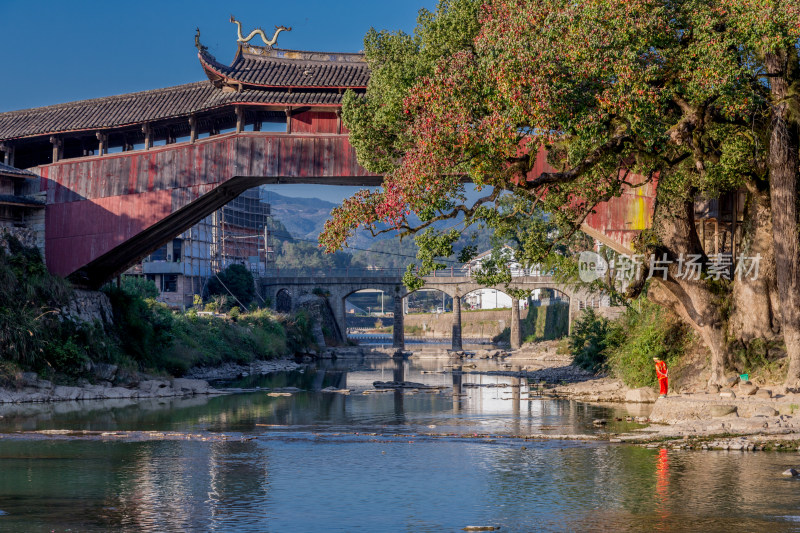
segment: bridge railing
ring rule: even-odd
[[[348,267],[344,268],[294,268],[286,269],[276,268],[266,270],[262,276],[267,278],[282,277],[317,277],[321,278],[344,277],[362,278],[367,277],[392,277],[401,278],[406,273],[406,268],[369,268]],[[459,264],[450,266],[440,270],[434,271],[424,278],[470,278],[480,268],[469,264]],[[529,268],[511,268],[511,278],[522,277],[531,277],[552,276],[552,272],[542,270],[537,266]]]

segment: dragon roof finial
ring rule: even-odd
[[[263,30],[259,28],[256,29],[251,32],[245,37],[243,36],[241,23],[232,15],[230,17],[230,22],[237,25],[238,38],[237,41],[241,43],[247,43],[257,35],[259,35],[267,48],[271,48],[277,41],[278,34],[282,31],[291,31],[292,27],[279,26],[275,26],[275,32],[272,38],[268,40]]]
[[[209,48],[201,44],[200,39],[200,32],[199,28],[200,27],[196,28],[195,43],[195,47],[202,53],[207,51],[208,49]]]

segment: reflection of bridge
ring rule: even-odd
[[[309,183],[375,186],[382,179],[359,166],[339,114],[344,89],[365,93],[370,71],[362,55],[281,50],[240,44],[231,66],[220,64],[197,40],[199,64],[209,81],[0,114],[0,151],[6,164],[32,169],[42,177],[40,188],[47,193],[46,222],[46,260],[49,270],[95,288],[205,217],[246,189],[264,183]],[[649,226],[655,191],[651,183],[601,205],[586,220],[585,231],[622,252],[639,231]],[[529,178],[549,169],[542,154]]]
[[[404,349],[403,317],[403,299],[410,294],[402,282],[404,270],[386,269],[325,269],[319,270],[302,269],[298,270],[284,270],[259,280],[260,288],[279,311],[288,312],[294,310],[294,304],[299,296],[312,293],[325,294],[332,308],[333,314],[343,338],[346,334],[346,319],[345,302],[348,296],[365,289],[379,289],[393,297],[393,346],[397,349]],[[450,267],[423,278],[424,288],[438,290],[453,298],[452,350],[462,350],[461,319],[461,298],[473,291],[483,288],[492,288],[502,292],[507,290],[505,285],[487,287],[478,283],[471,277],[468,269],[463,267]],[[567,296],[570,302],[569,319],[570,324],[578,307],[577,303],[581,296],[573,287],[559,282],[549,275],[542,275],[536,270],[517,269],[512,272],[512,279],[507,288],[530,290],[542,288],[555,290]],[[512,348],[518,348],[521,343],[519,300],[512,296],[510,329]]]

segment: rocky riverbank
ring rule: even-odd
[[[297,370],[301,365],[292,360],[286,359],[279,360],[259,361],[255,361],[249,364],[226,363],[216,367],[195,367],[189,370],[184,376],[188,378],[209,381],[234,379],[254,375],[259,375],[268,374],[273,372]]]
[[[148,379],[122,386],[115,386],[106,381],[96,384],[89,384],[77,386],[56,385],[47,380],[41,379],[34,373],[24,373],[19,380],[19,387],[12,389],[0,389],[0,404],[8,403],[51,402],[81,400],[155,398],[199,395],[222,394],[203,380],[181,378],[171,379]]]
[[[521,377],[539,385],[542,395],[595,403],[624,403],[638,416],[645,413],[640,419],[649,425],[632,433],[620,435],[609,434],[609,440],[652,446],[662,445],[679,448],[737,450],[779,449],[794,450],[800,446],[800,395],[777,386],[769,389],[732,378],[729,387],[684,391],[661,399],[653,388],[630,389],[620,380],[592,374],[571,365],[571,355],[559,353],[555,342],[524,345],[522,349],[512,352],[496,350],[468,353],[456,356],[453,369],[466,373],[499,374]],[[486,365],[481,359],[500,359],[503,370],[496,370],[497,365]]]
[[[0,388],[0,404],[9,403],[38,403],[82,400],[135,399],[175,397],[221,394],[226,393],[210,386],[208,381],[232,379],[250,375],[267,374],[273,372],[294,370],[302,366],[291,360],[272,360],[270,361],[256,361],[248,365],[228,363],[217,367],[197,367],[192,369],[182,378],[160,378],[132,374],[119,370],[116,365],[99,364],[93,366],[92,371],[96,379],[96,383],[85,382],[77,385],[59,385],[41,378],[35,373],[29,372],[20,373],[13,387]]]

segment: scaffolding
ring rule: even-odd
[[[272,267],[275,260],[270,206],[260,199],[259,187],[248,190],[145,258],[142,264],[130,270],[130,274],[146,276],[159,284],[163,300],[175,305],[192,305],[194,295],[202,295],[209,278],[233,264],[242,264],[256,277],[261,276]],[[170,295],[163,294],[168,282]]]

